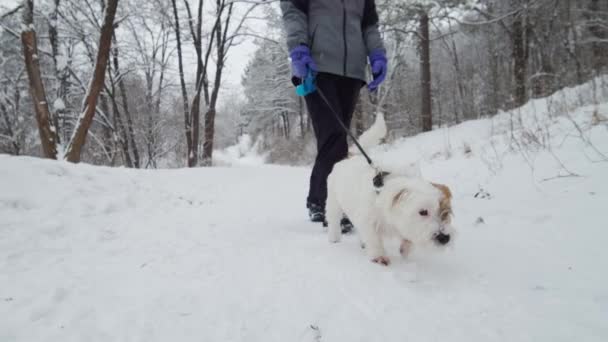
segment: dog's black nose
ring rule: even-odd
[[[438,243],[442,245],[446,245],[450,240],[450,235],[445,234],[441,233],[439,233],[435,238]]]

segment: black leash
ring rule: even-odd
[[[376,188],[381,188],[384,184],[384,177],[389,174],[386,172],[381,172],[374,164],[372,160],[365,151],[356,138],[352,133],[348,127],[344,124],[339,115],[334,109],[329,101],[320,88],[316,86],[316,91],[328,107],[333,114],[335,118],[343,129],[353,141],[359,150],[366,159],[368,163],[376,172],[376,174],[373,180],[373,183]]]

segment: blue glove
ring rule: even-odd
[[[307,76],[309,69],[315,73],[318,71],[317,67],[311,55],[310,49],[305,45],[300,45],[291,50],[290,55],[292,67],[293,76],[298,78],[303,79]]]
[[[373,77],[373,81],[369,83],[368,88],[371,92],[376,90],[381,83],[385,80],[387,72],[387,59],[384,51],[378,49],[372,51],[369,56],[369,60]]]

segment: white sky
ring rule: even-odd
[[[18,1],[14,0],[0,0],[0,6],[4,5],[9,7],[14,5],[18,3]]]
[[[221,103],[231,100],[225,97],[236,95],[240,93],[241,89],[240,83],[242,74],[255,49],[252,39],[248,39],[237,46],[232,47],[229,53],[227,64],[224,70],[223,81],[224,86],[220,94],[219,102]],[[187,76],[193,74],[196,67],[196,63],[193,57],[193,50],[188,46],[189,44],[185,44],[185,68]],[[3,13],[5,10],[13,8],[19,4],[22,0],[0,0],[0,13]],[[261,32],[264,27],[264,22],[260,20],[249,20],[249,24],[257,32]],[[175,68],[177,71],[177,55],[175,55]],[[192,3],[193,9],[197,5]],[[183,22],[185,18],[181,18]]]

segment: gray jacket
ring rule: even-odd
[[[287,42],[289,50],[301,44],[307,44],[312,52],[312,56],[318,67],[319,71],[358,79],[366,81],[366,74],[367,56],[373,49],[380,49],[385,50],[378,28],[378,18],[374,0],[281,0],[281,7],[284,25],[287,33]]]

